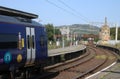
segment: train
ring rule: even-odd
[[[11,77],[9,78],[15,79],[15,75],[18,71],[20,73],[26,72],[24,73],[29,73],[29,72],[31,68],[34,69],[34,68],[38,69],[38,70],[42,68],[41,64],[45,62],[43,61],[48,57],[47,52],[48,52],[47,45],[47,39],[46,28],[41,24],[39,23],[32,19],[34,19],[38,18],[38,15],[22,11],[5,7],[1,6],[0,7],[0,74],[7,73],[9,72]]]

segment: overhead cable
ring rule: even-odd
[[[61,0],[58,0],[58,1],[68,8],[75,13],[82,19],[87,22],[88,22],[88,19],[79,12],[74,9]]]
[[[46,0],[49,4],[54,5],[56,7],[76,17],[78,17],[81,18],[83,20],[88,23],[88,20],[84,19],[81,17],[79,15],[75,14],[75,12],[78,12],[76,11],[67,5],[67,4],[66,4],[64,2],[60,0],[61,3],[64,4],[65,6],[72,10],[72,12],[62,7],[61,7],[56,4],[48,0]],[[58,0],[59,1],[59,0]],[[75,11],[75,12],[74,12]],[[73,12],[74,12],[74,13]]]

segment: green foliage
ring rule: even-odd
[[[115,33],[116,29],[115,27],[112,28],[110,28],[110,35],[112,40],[115,40],[115,35],[116,31]],[[118,40],[120,40],[120,28],[118,28]]]
[[[118,40],[120,40],[120,27],[118,30]]]
[[[61,34],[60,30],[55,28],[55,35],[61,35]]]
[[[52,25],[54,24],[47,24],[45,25],[48,37],[49,42],[50,41],[54,41],[54,35],[61,35],[61,34],[60,30],[55,28],[56,27]]]
[[[51,44],[48,44],[48,49],[51,50],[49,49],[54,49],[61,48],[61,46],[56,46],[56,44],[54,42],[53,44],[49,45]]]
[[[114,47],[118,47],[116,48],[120,49],[120,43],[118,43],[114,45],[116,46]]]
[[[54,32],[53,25],[52,24],[48,24],[46,25],[45,25],[48,37],[48,40],[53,40],[53,36]]]
[[[95,38],[94,41],[97,42],[99,41],[99,38]]]
[[[110,28],[110,35],[112,40],[116,39],[115,38],[115,28]]]

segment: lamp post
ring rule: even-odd
[[[62,36],[62,48],[64,48],[64,37],[65,31],[64,27],[60,29]]]

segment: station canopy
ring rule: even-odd
[[[25,18],[29,19],[33,19],[38,18],[38,15],[34,14],[21,11],[9,8],[8,8],[1,6],[0,7],[0,15],[12,16]]]

